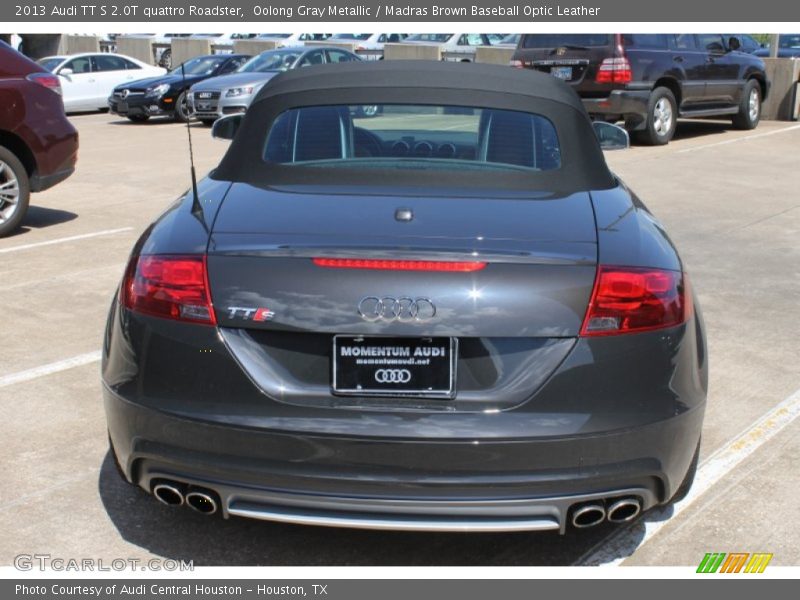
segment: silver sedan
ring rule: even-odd
[[[188,100],[195,117],[205,123],[209,124],[220,117],[231,114],[244,113],[260,89],[271,79],[278,74],[288,70],[321,64],[360,61],[360,57],[350,51],[336,47],[321,46],[304,48],[286,48],[266,51],[252,58],[236,72],[228,75],[207,79],[192,86],[188,96]]]

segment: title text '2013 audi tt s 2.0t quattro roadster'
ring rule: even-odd
[[[483,65],[398,61],[311,67],[279,75],[264,87],[246,114],[220,118],[212,132],[232,142],[218,167],[150,226],[136,244],[109,316],[102,367],[104,398],[113,453],[124,477],[169,505],[186,505],[200,512],[318,525],[440,531],[559,530],[627,520],[685,494],[694,476],[707,388],[706,346],[701,316],[680,258],[660,223],[607,168],[601,146],[613,125],[593,126],[574,91],[548,74]],[[377,116],[363,118],[362,106],[380,106]]]

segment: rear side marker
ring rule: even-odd
[[[330,268],[365,269],[381,270],[414,271],[459,272],[472,272],[481,270],[486,267],[486,262],[463,262],[441,261],[361,259],[313,258],[314,264],[321,267]]]

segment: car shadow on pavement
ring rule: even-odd
[[[715,135],[724,134],[733,129],[732,125],[730,121],[694,119],[683,119],[678,122],[675,132],[674,139],[675,141],[692,139],[698,137],[710,137]]]
[[[602,525],[586,530],[570,530],[563,536],[553,533],[432,533],[376,531],[292,525],[238,518],[224,519],[217,515],[205,517],[185,507],[166,507],[139,488],[132,486],[121,479],[108,452],[101,467],[98,484],[101,501],[111,521],[126,542],[162,557],[193,562],[194,566],[339,565],[386,566],[432,565],[441,566],[570,565],[616,529],[612,525]]]
[[[10,233],[5,237],[10,238],[23,235],[34,229],[40,229],[68,222],[73,220],[79,216],[75,213],[63,210],[30,205],[25,216],[22,221],[20,227]]]

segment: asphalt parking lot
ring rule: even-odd
[[[665,225],[681,251],[703,309],[709,334],[710,392],[703,437],[700,472],[694,494],[671,511],[653,513],[624,532],[608,525],[566,534],[430,534],[375,532],[293,526],[237,519],[227,521],[165,506],[119,480],[108,454],[99,380],[99,351],[107,310],[131,246],[145,226],[190,185],[185,127],[156,119],[138,126],[108,113],[72,117],[82,139],[78,170],[67,182],[34,197],[21,231],[0,241],[0,405],[4,421],[0,459],[0,565],[12,564],[15,555],[41,553],[62,557],[145,558],[153,556],[192,560],[197,565],[552,565],[621,563],[627,565],[697,565],[706,552],[773,552],[773,565],[800,565],[800,524],[796,492],[800,480],[800,358],[800,158],[800,124],[767,122],[750,132],[734,131],[720,121],[681,122],[675,141],[662,148],[637,147],[608,154],[608,161]],[[211,139],[207,127],[193,126],[197,173],[211,170],[225,150],[227,144]]]

